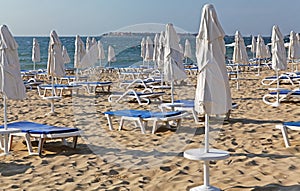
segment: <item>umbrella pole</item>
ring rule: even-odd
[[[171,103],[174,104],[174,82],[172,79],[171,84]]]
[[[55,113],[54,110],[54,97],[55,93],[54,90],[55,92],[54,87],[54,78],[55,77],[51,76],[52,88],[51,94],[52,94],[53,99],[51,99],[51,112],[49,113],[54,114]]]
[[[35,61],[32,63],[34,63],[33,68],[34,71],[36,67],[35,66]]]
[[[279,72],[280,71],[276,70],[277,82],[277,91],[276,102],[275,106],[279,106]]]
[[[4,129],[7,130],[7,104],[6,97],[3,93],[3,97],[4,111]]]
[[[205,148],[204,152],[207,153],[209,152],[209,115],[207,114],[205,114]],[[209,186],[209,161],[206,161],[205,159],[204,163],[203,168],[204,166],[204,186],[207,187]]]

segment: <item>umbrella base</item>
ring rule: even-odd
[[[190,191],[220,191],[220,189],[216,187],[211,186],[207,186],[203,185],[201,186],[195,187],[190,189]]]

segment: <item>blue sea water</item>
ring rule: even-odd
[[[107,62],[107,50],[109,45],[112,45],[114,47],[116,55],[116,62],[110,64],[113,67],[128,67],[137,63],[143,62],[140,56],[140,42],[143,37],[150,36],[153,40],[155,34],[148,33],[144,33],[126,34],[128,33],[120,35],[105,35],[98,37],[94,37],[98,40],[101,40],[105,51],[106,59],[101,61],[104,66]],[[31,59],[32,49],[32,44],[33,38],[36,38],[38,40],[40,47],[41,62],[36,63],[36,68],[45,69],[47,66],[49,37],[16,37],[15,38],[19,46],[18,51],[21,67],[21,69],[33,69],[33,63]],[[68,65],[67,63],[66,66],[72,68],[73,66],[75,47],[75,36],[71,37],[67,37],[63,36],[60,39],[62,43],[66,48],[71,59],[71,61]],[[193,55],[195,52],[195,40],[196,36],[192,34],[180,34],[180,43],[184,46],[185,40],[189,39],[192,49]],[[226,55],[229,59],[232,57],[233,47],[226,47]],[[224,40],[226,44],[234,42],[234,36],[226,36]],[[251,44],[251,37],[244,37],[245,44],[247,45]],[[270,43],[270,37],[264,37],[265,43]],[[188,62],[196,62],[196,57],[194,55]],[[252,53],[248,49],[249,58],[252,58]],[[87,37],[80,37],[85,43]]]

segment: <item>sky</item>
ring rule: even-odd
[[[161,26],[170,23],[186,32],[197,33],[199,28],[202,6],[208,3],[213,4],[216,10],[220,22],[224,30],[227,35],[233,35],[238,29],[243,36],[256,35],[270,36],[273,25],[278,25],[281,31],[284,35],[288,35],[291,31],[300,32],[300,0],[213,0],[209,1],[195,0],[22,0],[0,0],[1,5],[0,18],[1,24],[6,24],[14,36],[48,36],[51,30],[55,30],[61,36],[73,36],[77,35],[88,36],[97,36],[109,32],[124,30],[133,30],[138,26],[149,26],[155,24]]]

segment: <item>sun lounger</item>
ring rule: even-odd
[[[182,111],[161,112],[153,112],[145,110],[118,110],[116,111],[108,111],[104,113],[107,118],[110,130],[113,130],[113,127],[111,117],[113,116],[117,116],[121,117],[119,128],[119,130],[121,130],[124,124],[125,119],[126,120],[135,121],[136,123],[136,127],[140,127],[143,134],[147,133],[146,132],[147,122],[152,120],[153,124],[152,133],[153,135],[156,131],[158,127],[158,122],[165,122],[169,127],[169,121],[171,121],[175,120],[177,123],[176,128],[179,128],[181,124],[181,121],[184,116],[186,116],[186,113]]]
[[[139,86],[144,88],[148,88],[152,85],[161,83],[161,79],[156,79],[152,77],[144,79],[137,78],[139,79],[129,80],[125,80],[120,83],[120,87],[122,87],[126,86],[126,89],[133,88],[135,86]]]
[[[269,85],[276,84],[279,79],[279,83],[289,83],[294,86],[296,82],[300,83],[300,75],[284,74],[281,75],[277,77],[278,76],[270,76],[265,78],[261,80],[262,85]]]
[[[104,91],[104,87],[107,87],[107,92],[110,92],[110,87],[111,89],[112,82],[108,81],[104,82],[91,81],[87,81],[85,82],[77,82],[71,83],[69,84],[79,85],[85,88],[88,93],[91,94],[96,94],[98,88],[102,88],[102,91]]]
[[[47,92],[50,92],[50,95],[53,87],[54,87],[55,91],[54,92],[54,96],[62,97],[64,91],[68,90],[70,91],[75,90],[79,90],[77,89],[81,88],[81,85],[71,84],[54,84],[54,86],[50,85],[52,84],[42,84],[38,86],[37,87],[38,92],[41,97],[45,97],[47,96]]]
[[[277,91],[273,91],[263,96],[263,102],[269,105],[274,106],[278,106],[280,102],[291,99],[292,98],[300,98],[300,89],[298,88],[294,89],[294,90],[271,88],[269,89],[273,90],[272,89],[276,90],[277,89]]]
[[[11,144],[14,136],[20,136],[24,137],[26,142],[29,155],[37,155],[35,154],[41,155],[42,153],[43,145],[47,139],[62,139],[63,142],[66,146],[66,140],[64,139],[72,137],[73,139],[73,148],[75,148],[77,143],[77,139],[80,134],[80,130],[76,128],[59,127],[25,121],[22,121],[18,122],[8,123],[8,129],[12,128],[15,129],[19,129],[22,131],[18,133],[14,133],[10,134],[11,138],[10,137],[10,142]],[[32,137],[39,141],[38,146],[38,152],[33,152],[33,151],[30,139]],[[2,126],[0,126],[0,128],[5,128]]]
[[[164,93],[166,92],[154,92],[150,89],[149,88],[145,89],[141,92],[136,92],[135,90],[131,89],[130,89],[123,93],[119,93],[115,94],[109,96],[108,100],[109,102],[113,102],[114,98],[116,98],[115,102],[117,103],[121,100],[127,98],[131,98],[136,99],[139,104],[142,105],[146,105],[151,103],[150,99],[161,99],[162,95],[166,94]],[[143,101],[145,102],[142,102]]]
[[[281,124],[276,125],[275,128],[280,129],[282,133],[284,141],[286,147],[290,147],[291,146],[289,140],[287,132],[287,129],[294,130],[298,130],[299,132],[300,128],[300,121],[296,121],[298,122],[285,122]]]

